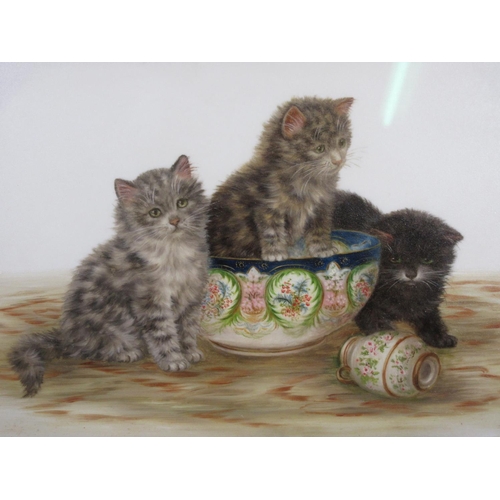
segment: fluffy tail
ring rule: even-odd
[[[45,369],[45,362],[61,356],[61,342],[59,329],[46,332],[24,335],[9,353],[9,361],[14,371],[18,373],[20,380],[24,387],[25,391],[24,397],[33,397],[38,391],[42,383]]]

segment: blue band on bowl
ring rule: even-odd
[[[296,268],[305,269],[312,272],[325,271],[331,262],[335,262],[342,268],[352,268],[371,261],[379,261],[380,257],[381,249],[380,241],[375,237],[364,233],[352,231],[336,230],[331,233],[332,239],[336,240],[344,244],[350,248],[350,253],[341,253],[323,258],[312,257],[310,258],[296,258],[273,262],[256,259],[240,259],[211,257],[210,262],[210,268],[217,268],[239,273],[246,273],[253,267],[264,273],[272,275],[284,268]]]

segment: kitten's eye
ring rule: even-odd
[[[346,144],[346,140],[342,138],[340,138],[338,143],[340,147],[344,147]]]
[[[421,261],[423,264],[428,265],[432,264],[434,262],[433,259],[423,258],[422,257]]]
[[[393,256],[389,258],[390,262],[395,263],[401,263],[401,258]]]
[[[325,147],[324,145],[320,145],[318,146],[317,146],[315,150],[317,151],[315,152],[321,153],[325,151]]]
[[[160,209],[156,208],[154,208],[149,211],[149,215],[154,218],[155,218],[159,217],[162,213]]]
[[[177,207],[179,208],[183,208],[187,207],[188,203],[188,199],[182,198],[177,201]]]

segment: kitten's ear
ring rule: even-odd
[[[340,99],[335,106],[335,110],[336,114],[341,115],[347,115],[354,101],[354,98],[343,98],[345,99]]]
[[[171,169],[179,178],[187,179],[192,177],[192,167],[187,156],[181,155],[172,167]]]
[[[297,133],[302,130],[306,123],[306,118],[302,112],[295,106],[292,106],[287,112],[283,118],[282,127],[282,133],[285,138],[290,139]]]
[[[454,245],[455,244],[462,240],[463,240],[463,236],[457,231],[450,227],[449,227],[445,230],[444,235],[445,239]]]
[[[116,179],[114,184],[115,186],[115,191],[119,200],[125,203],[128,203],[135,199],[136,195],[137,195],[138,189],[133,183],[125,180],[120,179]]]
[[[390,244],[394,239],[393,235],[390,234],[373,228],[370,230],[370,234],[380,239],[383,243]]]

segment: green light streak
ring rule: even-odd
[[[402,90],[410,63],[406,63],[396,63],[396,67],[393,76],[389,93],[386,104],[383,121],[384,126],[389,126],[392,122],[400,99]]]

